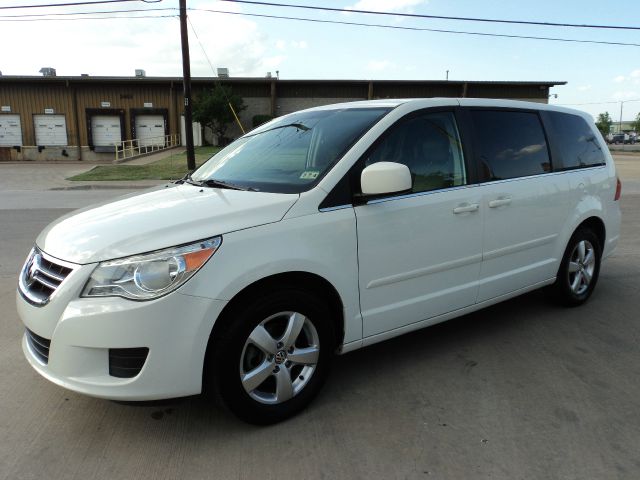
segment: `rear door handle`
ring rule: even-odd
[[[503,197],[505,198],[500,198],[493,200],[489,201],[489,204],[488,204],[490,208],[496,208],[501,206],[508,205],[513,201],[510,197]]]
[[[474,212],[479,210],[479,204],[470,204],[467,203],[459,205],[453,209],[453,213],[456,214],[460,214],[465,213]]]

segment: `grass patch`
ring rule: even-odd
[[[129,165],[123,164],[117,165],[97,166],[87,172],[68,178],[68,180],[75,181],[101,181],[124,180],[174,180],[180,178],[188,172],[187,165],[186,152],[174,154],[161,160],[145,165]],[[195,148],[196,166],[199,166],[220,150],[219,147],[206,146]]]

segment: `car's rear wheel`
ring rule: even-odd
[[[296,414],[308,405],[320,390],[328,373],[335,343],[329,309],[323,301],[306,291],[292,288],[287,288],[262,295],[232,312],[233,319],[212,343],[208,371],[212,375],[217,390],[225,405],[242,420],[256,424],[268,424],[278,422]]]
[[[586,302],[591,295],[596,285],[599,275],[601,259],[601,247],[597,236],[590,229],[580,228],[573,235],[567,247],[555,282],[551,287],[551,292],[560,303],[566,306],[577,306]]]

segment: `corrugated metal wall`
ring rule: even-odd
[[[134,109],[141,109],[150,103],[154,109],[166,109],[168,113],[168,129],[171,134],[180,132],[180,116],[183,111],[182,83],[179,79],[57,78],[18,78],[12,79],[0,77],[0,105],[11,107],[11,113],[20,114],[22,124],[23,146],[35,145],[33,114],[45,114],[45,109],[52,109],[54,113],[65,115],[69,145],[89,146],[86,109],[97,109],[106,108],[125,111],[125,138],[130,139],[132,129],[130,112]],[[252,115],[288,112],[290,107],[326,104],[329,100],[339,102],[370,98],[398,98],[467,97],[526,99],[547,103],[549,88],[548,84],[464,83],[460,82],[364,81],[345,81],[241,79],[232,79],[220,80],[194,79],[192,89],[194,99],[205,90],[215,88],[216,82],[232,86],[234,92],[240,95],[256,108],[248,109],[240,115],[245,127],[250,127]],[[263,104],[264,112],[255,109]],[[285,103],[288,108],[282,108]]]
[[[0,105],[11,107],[11,113],[20,115],[22,127],[22,137],[23,145],[35,145],[35,133],[33,115],[46,114],[45,109],[53,109],[53,113],[65,115],[68,130],[67,135],[70,142],[75,138],[75,119],[72,98],[65,84],[45,88],[41,86],[32,84],[6,85],[2,84],[0,88]]]
[[[170,86],[154,85],[98,85],[88,84],[77,86],[77,98],[80,122],[81,144],[88,145],[86,109],[96,109],[105,108],[125,110],[125,138],[130,139],[132,130],[131,118],[128,112],[132,109],[141,109],[145,107],[145,103],[156,109],[168,109],[169,131],[177,134],[178,128],[175,100],[173,103]],[[102,107],[108,103],[109,107]]]

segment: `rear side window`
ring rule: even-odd
[[[546,139],[539,117],[536,113],[512,111],[496,111],[470,110],[474,128],[477,152],[480,163],[481,174],[484,181],[499,180],[542,174],[551,171],[551,166]]]
[[[585,120],[581,116],[558,112],[547,112],[554,132],[555,145],[561,156],[562,166],[557,166],[559,170],[564,170],[585,167],[597,166],[605,164],[605,156],[593,131]]]

